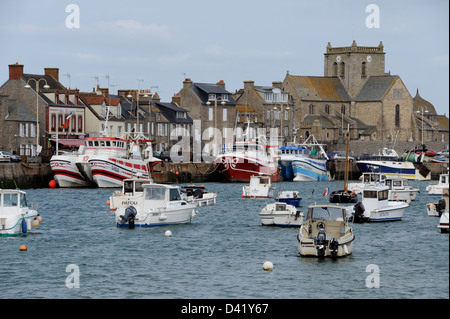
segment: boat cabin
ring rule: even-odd
[[[270,187],[271,185],[271,178],[267,176],[251,176],[249,185],[251,188],[256,187]]]
[[[384,174],[376,173],[363,173],[361,178],[362,178],[363,183],[370,184],[375,184],[381,182],[382,184],[386,180],[386,176]]]
[[[389,186],[381,186],[379,187],[367,187],[363,189],[362,194],[362,202],[365,208],[370,210],[375,209],[386,207],[390,204],[388,200],[389,196]]]
[[[152,182],[154,181],[151,179],[139,179],[135,178],[137,179],[124,179],[122,185],[122,193],[126,196],[133,196],[137,193],[143,194],[143,184],[153,183]]]
[[[8,212],[18,212],[22,208],[28,208],[25,192],[20,190],[0,189],[0,214]]]
[[[282,156],[308,156],[310,152],[309,149],[303,147],[297,146],[282,146],[284,147],[280,147],[280,152]]]
[[[310,238],[314,238],[317,237],[319,230],[322,228],[326,231],[327,239],[328,240],[332,238],[338,238],[342,237],[345,233],[346,219],[347,212],[345,206],[331,205],[309,205],[307,216],[305,222]]]
[[[182,201],[181,205],[186,205],[187,203],[181,196],[179,187],[171,185],[157,184],[143,184],[144,196],[144,207],[151,206],[151,208],[160,207],[165,207],[173,202],[178,202]]]
[[[402,178],[386,178],[384,182],[385,185],[389,186],[392,190],[396,190],[405,189],[405,187],[409,187],[409,185],[406,179]]]

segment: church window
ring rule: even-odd
[[[345,77],[345,63],[343,62],[341,62],[340,75],[341,77]]]
[[[336,62],[334,62],[333,65],[333,74],[331,75],[336,76],[337,76],[338,72],[338,66]]]
[[[366,62],[362,62],[361,69],[361,77],[366,77]]]
[[[341,105],[341,113],[344,114],[345,114],[346,110],[346,109],[345,105]]]
[[[309,114],[314,114],[314,106],[315,105],[311,104],[309,106]]]
[[[330,107],[327,103],[325,106],[325,113],[329,114],[330,112]]]

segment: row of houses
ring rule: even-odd
[[[254,80],[243,81],[243,87],[233,93],[227,90],[224,81],[209,83],[195,82],[188,78],[183,81],[182,86],[173,96],[171,101],[162,102],[157,94],[146,90],[118,90],[116,94],[110,94],[109,88],[95,88],[90,92],[81,92],[77,89],[65,88],[59,81],[59,68],[44,68],[44,74],[24,74],[24,66],[18,63],[9,65],[9,78],[0,88],[0,123],[3,133],[0,139],[0,148],[22,155],[44,154],[49,157],[55,152],[56,146],[71,148],[79,146],[84,137],[105,134],[119,137],[126,132],[141,132],[154,141],[156,151],[169,150],[182,139],[188,140],[191,146],[195,140],[202,151],[217,154],[222,148],[230,146],[234,138],[240,138],[247,127],[252,127],[258,135],[263,134],[276,138],[278,143],[301,141],[312,134],[320,141],[337,144],[342,138],[344,130],[350,130],[350,139],[372,141],[405,141],[423,143],[434,141],[448,142],[449,122],[447,116],[437,114],[433,105],[419,95],[419,90],[413,98],[399,76],[384,72],[385,54],[382,43],[374,47],[358,46],[354,42],[348,47],[333,47],[328,43],[324,57],[324,76],[302,76],[286,73],[283,81],[275,81],[266,85],[256,85]]]

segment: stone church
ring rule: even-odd
[[[436,141],[448,143],[449,121],[445,115],[438,115],[433,105],[419,96],[419,93],[413,98],[399,75],[392,75],[385,72],[385,56],[384,47],[382,43],[375,47],[358,46],[354,40],[352,45],[347,47],[333,47],[328,43],[324,57],[324,76],[298,76],[287,73],[283,82],[283,90],[289,92],[291,100],[295,106],[297,140],[303,140],[312,133],[319,140],[337,143],[342,140],[342,133],[348,129],[352,140],[402,142],[426,142]]]

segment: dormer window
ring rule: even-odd
[[[229,101],[229,99],[228,94],[222,94],[221,97],[222,101]]]
[[[209,102],[210,101],[214,101],[216,98],[216,94],[209,94],[208,97]]]
[[[176,118],[181,118],[186,119],[186,112],[182,112],[178,111],[176,113]]]

